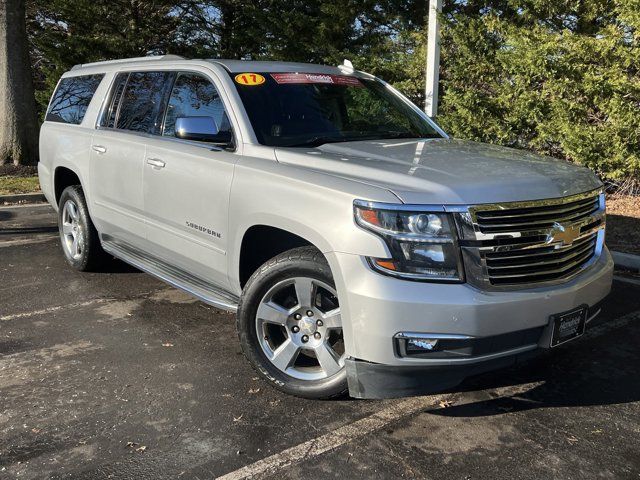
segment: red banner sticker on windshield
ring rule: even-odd
[[[349,76],[328,74],[302,73],[275,73],[270,76],[279,84],[329,84],[349,86],[363,86],[358,78]]]

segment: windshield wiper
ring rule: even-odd
[[[440,138],[440,135],[436,134],[422,135],[417,135],[413,133],[409,132],[386,132],[381,134],[381,139],[412,139],[435,138]]]
[[[316,147],[328,143],[334,143],[346,141],[345,137],[325,136],[315,136],[300,143],[288,145],[285,147]]]

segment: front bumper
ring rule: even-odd
[[[549,347],[551,333],[550,316],[583,305],[594,307],[610,292],[613,272],[613,260],[605,247],[598,261],[582,274],[562,285],[524,290],[501,292],[484,292],[465,284],[446,284],[411,282],[384,276],[371,271],[360,256],[333,252],[329,256],[340,297],[346,351],[349,358],[346,363],[350,394],[359,398],[384,398],[429,393],[453,387],[468,376],[509,365],[535,354],[537,350]],[[492,351],[460,358],[412,358],[399,355],[393,337],[400,332],[419,332],[431,334],[462,335],[476,339],[483,339],[538,330],[534,340],[529,334],[523,344],[507,346],[505,350]]]
[[[450,389],[460,384],[465,378],[489,371],[507,367],[532,357],[540,353],[541,349],[534,349],[529,351],[497,357],[487,358],[463,365],[443,365],[411,366],[401,367],[371,363],[353,359],[346,359],[346,367],[349,391],[350,397],[365,399],[378,399],[430,394]]]

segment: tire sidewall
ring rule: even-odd
[[[78,270],[86,270],[89,263],[93,239],[91,233],[92,224],[90,224],[90,218],[83,193],[80,187],[76,186],[72,186],[66,188],[61,195],[58,207],[58,218],[59,236],[63,252],[66,260],[72,267]],[[84,245],[80,258],[76,259],[72,258],[67,251],[64,245],[63,222],[63,212],[64,206],[68,200],[73,201],[77,206],[79,217],[79,223],[82,229],[84,238]]]
[[[238,332],[244,353],[255,368],[272,384],[277,388],[290,394],[311,398],[328,398],[343,394],[346,389],[346,368],[334,375],[323,380],[307,381],[293,378],[281,371],[270,362],[258,341],[255,321],[259,305],[265,294],[277,283],[293,277],[308,277],[325,283],[336,289],[328,264],[324,262],[315,262],[302,258],[291,258],[281,261],[269,262],[255,273],[247,283],[241,299],[237,315]]]

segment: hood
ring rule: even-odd
[[[276,156],[279,162],[298,165],[330,174],[390,190],[406,204],[471,204],[503,202],[562,197],[598,188],[601,183],[589,169],[564,161],[542,156],[519,150],[474,142],[449,139],[427,139],[423,140],[386,140],[331,143],[315,148],[276,148]]]

